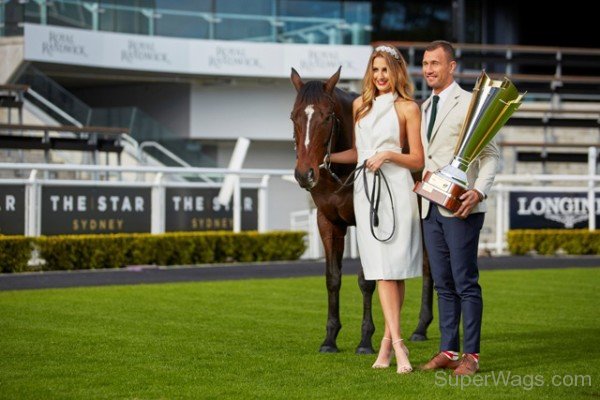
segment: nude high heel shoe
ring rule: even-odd
[[[377,369],[384,369],[389,367],[390,365],[393,354],[392,353],[393,347],[389,350],[388,355],[388,361],[387,363],[381,362],[378,361],[381,355],[381,351],[384,346],[385,342],[387,341],[391,342],[391,338],[383,337],[382,340],[380,348],[380,353],[377,358],[376,362],[372,365],[372,368]]]
[[[398,365],[397,370],[397,374],[404,374],[409,373],[413,371],[413,369],[408,358],[409,352],[407,347],[403,344],[403,339],[400,339],[393,342],[392,345],[396,353],[397,365]],[[402,365],[402,360],[405,359],[408,364]],[[399,354],[399,350],[401,350],[403,354]],[[395,348],[398,347],[398,349]]]

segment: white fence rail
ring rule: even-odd
[[[290,229],[308,232],[305,238],[306,252],[300,257],[303,259],[319,259],[325,257],[324,251],[319,232],[317,222],[317,210],[314,209],[292,212],[290,215]],[[352,226],[348,228],[348,233],[346,236],[344,252],[344,258],[358,258],[358,250],[356,238],[356,228]]]
[[[600,213],[597,207],[596,193],[600,193],[600,187],[596,187],[600,181],[600,177],[597,172],[598,165],[597,160],[597,147],[590,147],[588,151],[588,175],[552,175],[548,174],[538,175],[511,175],[501,174],[496,176],[494,185],[488,201],[496,204],[495,241],[488,243],[480,242],[480,249],[492,251],[496,256],[507,252],[507,233],[509,229],[509,219],[510,211],[509,196],[511,192],[524,192],[528,193],[551,192],[561,194],[587,192],[587,200],[580,205],[587,210],[588,230],[596,230],[596,215]],[[318,232],[316,220],[316,210],[297,211],[291,215],[291,226],[308,232],[307,244],[308,248],[303,257],[308,258],[323,258],[323,253]],[[347,248],[352,248],[350,257],[357,258],[355,234],[347,240]],[[566,182],[573,186],[565,186]]]
[[[246,180],[236,179],[233,200],[233,225],[236,232],[240,230],[242,209],[241,192],[242,188],[254,188],[258,190],[258,230],[262,232],[266,231],[268,215],[267,192],[270,176],[283,176],[292,174],[291,170],[265,169],[231,170],[224,168],[157,167],[82,165],[18,163],[0,163],[0,170],[30,171],[28,179],[0,179],[0,185],[25,185],[25,236],[39,236],[41,232],[41,187],[57,186],[124,187],[151,188],[151,233],[161,233],[165,231],[165,190],[169,188],[220,188],[221,182],[181,182],[167,181],[165,177],[170,175],[191,176],[209,176],[221,178],[227,175],[233,175]],[[88,172],[97,177],[99,172],[112,173],[118,180],[73,180],[40,178],[40,172],[49,171],[73,171]],[[120,179],[122,173],[153,174],[153,179],[149,181],[124,181]]]

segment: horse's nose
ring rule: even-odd
[[[302,188],[309,189],[310,189],[315,186],[315,173],[313,168],[310,168],[306,173],[302,173],[297,169],[295,169],[294,174],[295,178]]]

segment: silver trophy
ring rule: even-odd
[[[483,70],[476,83],[466,117],[454,151],[454,157],[450,164],[434,172],[426,171],[423,181],[416,183],[414,191],[419,195],[454,212],[460,207],[460,196],[468,190],[467,173],[469,166],[494,137],[518,108],[525,93],[519,94],[516,88],[506,76],[502,81],[491,79]]]

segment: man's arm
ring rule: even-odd
[[[473,188],[483,194],[484,198],[487,198],[492,186],[498,167],[500,155],[498,147],[493,139],[482,151],[479,157],[479,172],[474,184]]]
[[[473,189],[466,192],[460,197],[462,203],[458,210],[454,213],[454,216],[465,219],[476,205],[486,199],[491,188],[498,168],[499,158],[499,150],[493,139],[482,151],[475,162],[479,162],[479,172],[474,184]]]

